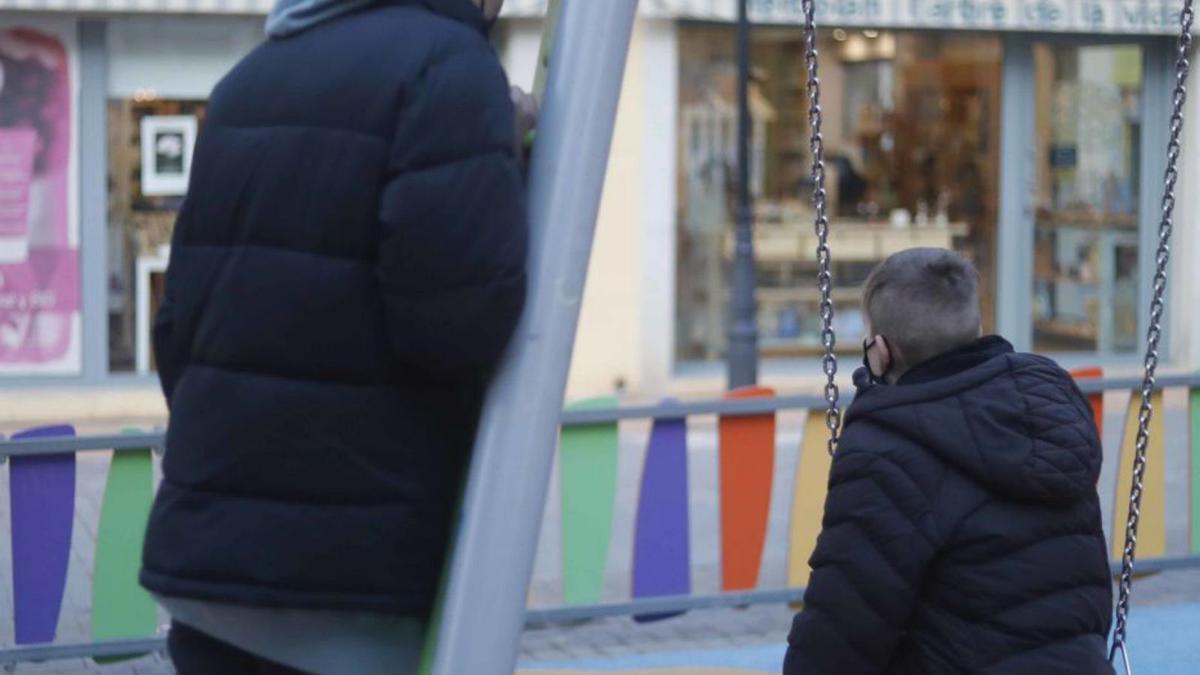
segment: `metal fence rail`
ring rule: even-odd
[[[76,659],[135,656],[164,653],[166,649],[166,639],[162,637],[149,638],[133,640],[105,641],[89,643],[39,645],[8,648],[0,650],[0,667],[8,672],[21,663]]]
[[[562,413],[560,421],[562,427],[576,427],[624,421],[687,418],[702,416],[750,416],[796,410],[821,409],[826,405],[823,398],[813,395],[801,395],[753,399],[711,400],[691,401],[653,405],[637,405],[589,410],[569,410]],[[7,457],[40,455],[87,451],[164,449],[166,441],[165,431],[146,433],[0,441],[0,461]],[[1088,394],[1125,390],[1131,392],[1141,388],[1141,379],[1136,377],[1080,380],[1077,384],[1083,393]],[[1156,390],[1185,387],[1200,388],[1200,374],[1178,374],[1159,377],[1156,383]]]
[[[648,615],[762,604],[794,603],[802,600],[804,588],[780,588],[731,593],[648,598],[612,603],[531,609],[526,614],[525,625],[571,622],[608,617]],[[605,409],[564,411],[560,419],[562,427],[576,427],[632,420],[673,419],[703,416],[748,416],[800,410],[820,410],[825,404],[820,396],[785,396],[757,399],[692,401],[654,405],[623,406]],[[24,457],[95,451],[164,450],[166,442],[165,431],[147,433],[0,441],[0,464],[10,457]],[[0,668],[10,672],[17,663],[161,653],[166,649],[165,637],[152,637],[147,639],[11,647],[0,649]],[[1140,560],[1137,569],[1140,574],[1200,567],[1200,555]],[[1140,379],[1131,377],[1079,381],[1080,390],[1088,394],[1122,390],[1133,391],[1141,386]],[[1200,388],[1200,374],[1160,376],[1156,384],[1158,390],[1179,387]],[[1119,571],[1120,563],[1113,563],[1113,572]]]
[[[790,604],[802,601],[805,590],[802,586],[741,592],[703,595],[669,596],[637,599],[623,602],[535,609],[529,610],[526,615],[526,625],[567,623],[604,617],[650,615],[745,606],[759,604]],[[1200,568],[1200,555],[1194,555],[1141,560],[1137,565],[1138,574],[1150,574],[1178,570]],[[1113,576],[1120,574],[1121,562],[1114,562],[1109,564]]]
[[[0,441],[0,461],[8,457],[36,456],[91,451],[123,451],[152,449],[161,450],[165,447],[165,432],[137,434],[30,439]]]

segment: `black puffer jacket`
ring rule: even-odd
[[[863,386],[847,414],[845,432],[833,466],[822,531],[811,564],[813,570],[803,612],[794,619],[784,671],[788,675],[950,674],[1089,675],[1113,672],[1106,660],[1105,641],[1110,625],[1111,583],[1096,489],[1102,455],[1090,407],[1067,374],[1046,358],[1016,353],[1001,338],[987,338],[909,374],[898,386]]]
[[[487,37],[482,13],[470,0],[382,0],[375,5],[256,49],[216,87],[196,151],[190,190],[177,224],[167,283],[168,298],[156,325],[155,347],[171,418],[162,485],[149,522],[141,580],[160,594],[262,606],[361,609],[421,616],[431,607],[447,544],[447,531],[489,373],[502,354],[523,306],[527,233],[522,182],[514,152],[514,123],[507,82]]]

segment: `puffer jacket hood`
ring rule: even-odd
[[[861,390],[847,417],[847,426],[866,418],[895,432],[912,436],[914,441],[998,494],[1016,501],[1050,504],[1067,504],[1094,494],[1101,467],[1102,455],[1092,412],[1069,375],[1049,359],[1035,355],[1013,353],[1010,347],[1002,354],[954,376],[911,386],[869,386]]]

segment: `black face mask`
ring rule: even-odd
[[[881,341],[886,347],[887,341],[881,335],[868,340],[864,339],[863,348],[863,365],[867,371],[872,384],[886,384],[886,378],[891,369],[890,363],[883,373],[877,374],[873,371],[870,363],[869,352],[875,345],[877,341]]]

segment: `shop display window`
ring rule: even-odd
[[[861,285],[874,265],[890,254],[916,245],[954,248],[973,260],[980,270],[986,329],[991,329],[994,310],[1000,143],[1000,91],[1003,53],[999,37],[837,30],[822,32],[820,39],[827,170],[833,228],[830,244],[834,252],[836,320],[840,350],[854,352],[865,329],[860,300]],[[811,191],[807,88],[802,31],[795,29],[755,28],[752,49],[752,192],[754,200],[758,319],[763,357],[801,358],[813,355],[821,349]],[[681,30],[680,143],[676,357],[680,361],[720,359],[726,347],[736,188],[736,82],[735,35],[732,27],[690,26]]]
[[[204,100],[165,99],[147,95],[110,101],[108,107],[109,149],[109,311],[110,369],[115,372],[154,369],[148,335],[141,335],[149,326],[163,296],[165,271],[174,222],[186,191],[186,182],[197,131],[202,126],[206,105]]]

